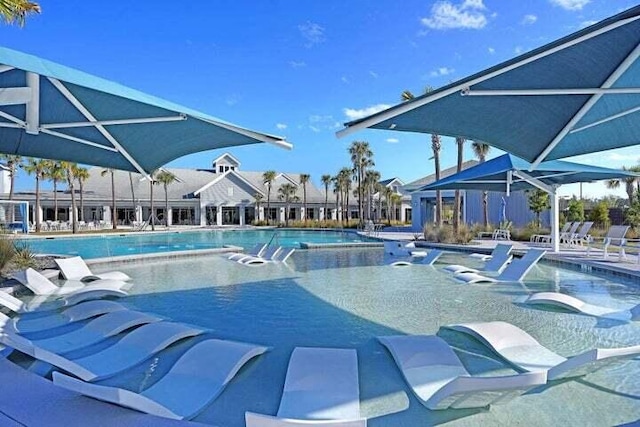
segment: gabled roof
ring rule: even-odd
[[[397,177],[393,177],[393,178],[386,179],[379,182],[380,184],[381,185],[387,187],[393,184],[393,183],[397,183],[397,185],[402,186],[404,185],[404,183],[401,179]]]
[[[237,171],[233,170],[230,170],[222,174],[218,174],[218,176],[214,179],[205,185],[193,192],[193,195],[196,196],[203,191],[207,189],[231,175],[236,177],[243,182],[252,188],[256,191],[264,195],[265,194],[263,190],[255,185],[244,177]]]
[[[215,165],[221,161],[225,159],[229,162],[227,163],[233,164],[237,167],[241,166],[239,160],[229,153],[225,153],[223,154],[212,161],[212,164]]]

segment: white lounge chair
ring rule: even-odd
[[[95,381],[113,376],[134,366],[146,360],[170,345],[180,340],[201,334],[205,331],[182,324],[170,322],[157,322],[142,326],[126,334],[123,338],[113,345],[94,354],[80,358],[71,360],[47,350],[32,345],[28,345],[20,340],[13,340],[13,334],[0,334],[0,342],[32,357],[60,368],[86,381]]]
[[[91,290],[76,294],[72,294],[60,299],[51,301],[47,297],[39,296],[32,299],[26,303],[6,292],[0,290],[0,305],[5,307],[14,312],[19,314],[40,312],[56,310],[66,307],[70,307],[85,301],[100,299],[107,297],[121,297],[129,295],[125,291],[119,290],[112,290],[107,289],[103,290]]]
[[[60,355],[85,348],[103,341],[122,332],[138,326],[161,321],[163,318],[136,311],[122,310],[102,315],[96,318],[79,328],[69,332],[42,339],[29,339],[17,334],[16,330],[11,328],[11,324],[5,324],[1,332],[7,335],[12,344],[20,346],[16,349],[30,355],[41,349],[53,353]],[[0,313],[0,320],[6,322],[5,315]]]
[[[577,232],[570,236],[569,241],[569,245],[577,245],[582,246],[586,243],[591,243],[592,238],[589,234],[589,232],[595,222],[589,221],[588,222],[584,222]]]
[[[572,296],[555,292],[538,292],[530,295],[515,302],[532,305],[550,305],[563,308],[571,311],[599,318],[605,318],[623,321],[640,320],[640,304],[630,309],[624,310],[590,304]]]
[[[617,246],[619,249],[619,261],[626,259],[626,255],[625,248],[627,241],[625,236],[630,226],[611,226],[603,240],[604,250],[604,259],[608,259],[608,251],[611,246]],[[591,245],[594,239],[593,239],[588,243],[587,252],[587,257],[590,257]]]
[[[62,286],[57,286],[44,276],[32,268],[28,268],[10,276],[22,284],[37,295],[56,296],[60,296],[68,294],[73,294],[95,290],[120,290],[124,286],[128,286],[125,282],[107,279],[103,279],[95,281],[89,284],[85,284],[79,281],[68,281]]]
[[[549,233],[548,235],[532,235],[530,238],[530,242],[535,243],[549,243],[552,237]],[[575,225],[576,230],[580,222],[565,222],[565,223],[559,233],[560,238],[566,236],[570,229]]]
[[[74,257],[64,258],[56,258],[54,260],[58,266],[63,277],[68,280],[78,280],[84,282],[90,282],[102,279],[116,280],[121,281],[127,281],[131,279],[129,276],[124,273],[117,271],[108,272],[97,274],[92,273],[90,269],[83,259],[79,256]]]
[[[295,251],[297,249],[293,248],[282,248],[278,255],[275,257],[276,262],[280,262],[285,263],[289,258]]]
[[[497,244],[490,257],[485,261],[485,265],[479,269],[470,268],[462,265],[450,265],[443,268],[446,271],[451,272],[454,274],[458,274],[466,272],[473,273],[479,273],[480,271],[491,272],[501,272],[512,259],[511,250],[512,252],[513,245],[509,244]]]
[[[245,265],[262,265],[267,263],[276,261],[278,256],[282,250],[282,246],[269,246],[260,257],[247,256],[239,259],[238,258],[237,262]]]
[[[426,256],[428,252],[425,250],[418,250],[416,247],[415,242],[388,241],[387,241],[384,241],[384,248],[385,254],[396,256],[408,256],[417,257]]]
[[[545,250],[530,248],[522,258],[514,259],[497,277],[489,277],[481,275],[477,273],[464,273],[453,275],[457,279],[469,283],[485,283],[508,282],[515,282],[523,280],[526,275],[544,255],[546,252]]]
[[[252,256],[257,257],[261,255],[267,247],[267,243],[257,243],[256,245],[246,252],[240,252],[232,254],[227,258],[230,260],[238,260],[241,258],[248,256]]]
[[[128,309],[124,306],[116,302],[105,300],[96,300],[84,302],[79,304],[65,309],[59,312],[37,317],[33,316],[22,316],[12,319],[12,323],[15,330],[20,333],[30,333],[55,328],[108,313]]]
[[[432,249],[424,256],[399,259],[393,258],[387,261],[386,260],[386,264],[394,267],[398,267],[416,265],[433,265],[440,257],[444,252],[440,250]]]
[[[429,409],[436,410],[455,408],[476,408],[505,403],[534,387],[545,384],[547,380],[545,372],[493,377],[471,376],[450,346],[438,336],[415,335],[413,336],[396,336],[378,337],[378,339],[389,351],[407,383],[420,402]]]
[[[357,354],[355,349],[311,348],[296,347],[292,353],[289,363],[279,408],[276,417],[249,412],[245,413],[246,427],[276,427],[308,425],[320,425],[324,427],[366,427],[366,419],[360,417],[360,411]]]
[[[533,372],[542,371],[547,372],[548,380],[552,380],[583,375],[596,370],[599,366],[593,366],[623,358],[632,358],[640,355],[640,345],[621,348],[600,349],[598,348],[587,351],[568,359],[555,353],[542,345],[530,335],[516,326],[506,322],[498,321],[450,325],[445,328],[468,334],[477,339],[510,364],[521,370]]]
[[[245,363],[268,350],[268,348],[250,344],[214,339],[209,339],[196,344],[180,357],[167,374],[150,387],[138,393],[125,389],[88,383],[57,372],[52,373],[54,384],[87,396],[133,409],[146,413],[173,419],[190,419],[197,415],[208,405],[216,399]]]

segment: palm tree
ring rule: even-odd
[[[610,189],[616,189],[620,187],[622,183],[624,183],[626,192],[629,200],[629,206],[633,205],[634,199],[634,194],[636,191],[636,183],[640,184],[640,179],[634,176],[630,176],[622,179],[616,179],[610,180],[606,182],[606,187]],[[636,172],[640,171],[640,166],[630,167],[623,166],[621,170]],[[640,197],[640,190],[639,195]]]
[[[157,183],[155,175],[158,171],[154,169],[149,175],[150,181],[149,179],[150,189],[150,212],[149,219],[151,226],[151,230],[155,232],[155,220],[156,216],[154,210],[154,193],[153,188]]]
[[[336,197],[336,221],[338,221],[342,218],[340,216],[341,214],[340,208],[341,190],[340,183],[340,179],[338,175],[337,175],[333,177],[332,176],[333,187],[333,191]]]
[[[383,192],[386,200],[387,212],[387,220],[389,225],[391,225],[392,215],[392,198],[394,194],[392,189],[388,187],[383,187]]]
[[[354,141],[351,145],[348,150],[351,157],[351,161],[353,165],[353,174],[356,180],[357,189],[358,204],[359,220],[362,221],[364,214],[363,204],[364,200],[364,191],[363,184],[365,177],[366,170],[375,165],[372,158],[373,157],[373,153],[369,146],[368,142],[362,141]]]
[[[111,184],[112,204],[111,209],[112,229],[117,231],[117,210],[115,190],[115,173],[114,169],[105,169],[101,171],[101,176],[105,176],[106,174],[110,174],[111,180]]]
[[[304,222],[306,225],[308,213],[307,212],[307,201],[306,186],[310,179],[310,175],[308,174],[300,174],[299,181],[302,186],[303,190],[303,203],[305,215],[304,216]]]
[[[338,186],[341,193],[342,211],[342,220],[348,223],[349,219],[349,194],[351,190],[351,186],[352,182],[351,178],[352,174],[352,169],[348,167],[343,167],[339,172],[337,176],[338,182]]]
[[[436,134],[431,134],[431,144],[435,168],[435,179],[436,181],[440,180],[440,162],[441,140],[440,136]],[[436,223],[438,227],[442,227],[442,199],[440,190],[436,190]],[[410,91],[406,90],[401,95],[401,99],[404,101],[408,101],[413,99],[416,97]],[[425,93],[431,92],[433,90],[430,86],[425,88]]]
[[[332,181],[332,176],[327,174],[325,174],[321,176],[321,181],[324,186],[325,190],[325,194],[324,213],[324,220],[327,220],[328,199],[328,195],[329,187]]]
[[[77,167],[74,174],[79,184],[80,196],[80,215],[79,219],[84,222],[84,184],[86,180],[90,178],[90,174],[88,169],[83,167]]]
[[[22,166],[22,157],[17,155],[3,154],[0,157],[2,159],[6,162],[9,170],[10,186],[9,196],[9,200],[13,200],[15,185],[15,180],[17,173],[17,169]],[[10,221],[13,222],[15,221],[15,210],[11,209]]]
[[[459,230],[461,216],[461,199],[460,190],[455,190],[455,197],[454,212],[453,223],[454,231],[456,234]],[[466,139],[462,137],[456,137],[455,142],[457,146],[457,171],[458,173],[462,171],[463,162],[463,158],[464,144],[466,141]]]
[[[290,207],[291,202],[298,201],[298,196],[297,198],[296,193],[297,187],[290,183],[284,183],[279,187],[278,192],[278,198],[283,201],[284,201],[285,205],[285,226],[288,226]]]
[[[76,178],[75,174],[76,164],[71,162],[65,161],[61,161],[58,166],[64,170],[64,175],[67,181],[68,187],[71,197],[72,207],[71,211],[72,233],[75,234],[78,230],[77,209],[75,195],[75,190],[74,186]]]
[[[66,171],[60,162],[46,160],[47,169],[46,172],[46,176],[53,184],[54,208],[54,221],[58,221],[58,206],[57,187],[58,183],[66,179]]]
[[[378,216],[377,221],[382,221],[383,196],[386,187],[385,187],[381,184],[379,182],[375,184],[375,189],[378,194]]]
[[[24,26],[25,19],[28,14],[39,13],[42,11],[38,3],[25,0],[0,0],[0,14],[4,19],[6,23],[11,24],[16,23],[21,26]]]
[[[177,181],[176,176],[170,172],[165,170],[161,170],[156,176],[156,183],[164,185],[163,186],[165,197],[165,206],[164,213],[165,225],[168,229],[169,212],[168,199],[168,186],[173,183]]]
[[[478,159],[480,163],[486,162],[486,158],[490,150],[490,145],[480,141],[473,141],[472,144],[472,149],[475,155]],[[483,191],[482,201],[483,207],[483,221],[485,229],[489,227],[488,214],[488,191]]]
[[[373,195],[375,191],[375,186],[380,180],[381,176],[379,172],[374,170],[367,170],[365,174],[364,185],[366,191],[367,211],[367,219],[370,220],[372,219],[372,211]]]
[[[27,172],[28,175],[35,175],[36,185],[35,211],[34,213],[36,228],[36,232],[41,232],[40,211],[40,192],[39,190],[40,180],[45,178],[45,174],[47,166],[47,160],[38,160],[31,158],[27,159],[27,164],[23,165],[23,169]]]
[[[391,195],[391,199],[393,211],[394,220],[399,221],[400,219],[397,214],[396,216],[397,209],[400,205],[402,200],[402,196],[400,194],[394,193]]]
[[[276,178],[276,172],[272,170],[268,170],[263,173],[263,182],[267,187],[267,224],[271,223],[270,222],[270,197],[272,185]]]
[[[255,202],[255,212],[256,220],[260,220],[259,214],[260,210],[260,205],[264,197],[262,193],[257,192],[253,195]]]

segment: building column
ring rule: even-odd
[[[103,215],[103,220],[106,222],[112,222],[113,214],[112,216],[111,207],[109,206],[104,206],[102,207]]]
[[[246,210],[245,206],[240,206],[239,209],[239,225],[241,226],[245,225],[245,210]]]
[[[286,216],[286,208],[284,207],[280,207],[279,210],[279,222],[285,222]]]
[[[142,210],[142,206],[138,204],[139,205],[135,205],[135,221],[140,222],[140,223],[144,221],[143,218]]]
[[[305,208],[302,205],[299,209],[300,213],[300,221],[304,221],[307,215]]]
[[[169,205],[167,212],[165,212],[166,220],[166,224],[167,226],[171,226],[172,224],[172,214],[173,214],[171,205],[170,207]],[[201,211],[202,211],[201,207],[200,210]],[[201,220],[202,222],[202,217]],[[205,220],[206,222],[206,219]]]
[[[217,206],[216,213],[216,224],[217,226],[221,226],[222,224],[222,206]]]
[[[258,220],[260,221],[264,221],[265,217],[265,213],[264,207],[260,206],[257,210],[256,215]]]
[[[207,225],[206,214],[207,210],[206,205],[206,200],[205,200],[201,198],[199,204],[199,211],[200,212],[196,212],[196,216],[199,213],[199,219],[200,226],[205,226]]]
[[[559,252],[559,237],[560,239],[559,230],[559,201],[557,191],[554,190],[553,192],[549,194],[551,203],[551,215],[550,220],[551,224],[551,230],[552,248],[553,252]]]

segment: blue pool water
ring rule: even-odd
[[[119,235],[106,235],[83,237],[56,237],[25,240],[26,244],[35,252],[40,253],[74,255],[79,255],[87,259],[116,256],[203,249],[220,248],[226,245],[234,245],[244,247],[251,247],[257,242],[267,242],[271,241],[275,244],[292,247],[299,247],[301,242],[318,243],[342,243],[366,241],[367,237],[362,237],[355,233],[347,231],[276,230],[268,229],[266,230],[211,230],[165,233],[131,233]]]
[[[419,426],[441,424],[460,426],[608,426],[630,423],[640,419],[640,359],[613,364],[583,377],[550,385],[488,410],[462,410],[428,411],[410,392],[385,349],[375,340],[375,336],[401,334],[436,334],[442,325],[463,322],[501,320],[510,322],[527,331],[545,346],[564,356],[573,355],[594,347],[617,347],[640,343],[640,322],[620,323],[539,307],[535,309],[512,303],[516,298],[538,291],[560,291],[583,299],[588,302],[623,309],[640,303],[639,285],[542,265],[535,267],[524,282],[489,285],[468,285],[457,282],[441,268],[450,263],[478,265],[464,254],[446,253],[435,267],[419,265],[398,269],[384,265],[382,249],[371,249],[295,251],[288,265],[274,264],[251,268],[229,261],[220,254],[185,259],[123,263],[93,268],[99,272],[116,269],[131,275],[134,285],[125,303],[132,307],[205,328],[210,331],[206,336],[258,343],[272,347],[269,352],[246,365],[223,392],[195,421],[230,427],[243,426],[245,410],[273,415],[277,412],[290,354],[295,346],[315,346],[353,348],[358,350],[361,411],[371,427]],[[141,390],[153,385],[198,338],[169,348],[142,365],[103,383]],[[514,372],[474,340],[455,333],[440,331],[440,335],[453,346],[469,371],[475,375],[509,374]]]

